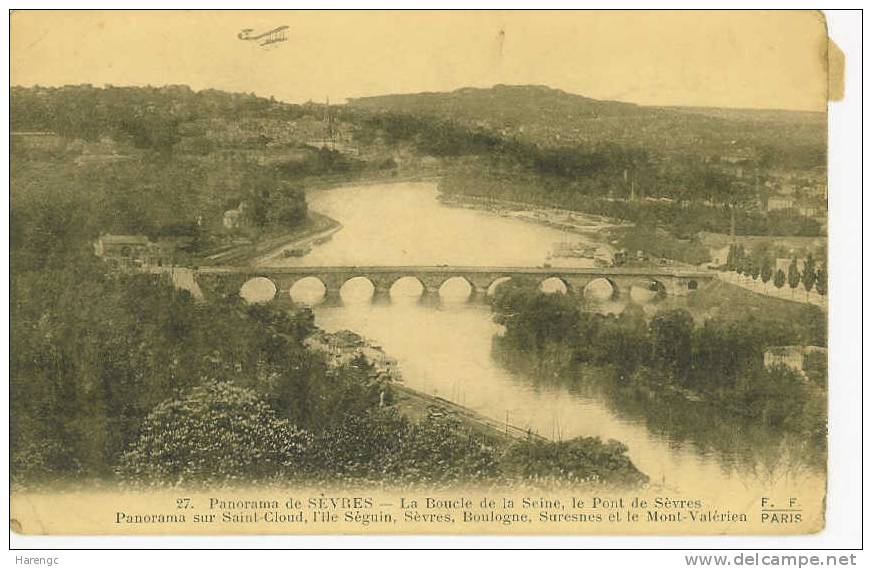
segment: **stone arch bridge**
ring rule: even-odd
[[[471,267],[443,266],[316,266],[271,268],[263,267],[204,267],[197,270],[196,280],[206,289],[238,292],[244,283],[254,278],[261,277],[269,279],[276,287],[275,300],[290,300],[290,288],[302,278],[313,277],[321,281],[326,289],[325,300],[339,302],[340,290],[344,283],[355,277],[365,277],[374,287],[373,299],[389,298],[389,291],[395,282],[404,277],[415,277],[423,286],[423,297],[437,295],[440,288],[447,280],[459,277],[467,281],[471,289],[470,299],[484,299],[493,284],[509,279],[527,284],[537,285],[550,278],[560,279],[569,294],[582,294],[593,281],[604,280],[611,286],[612,297],[622,297],[629,294],[631,288],[637,287],[669,295],[685,295],[710,283],[715,277],[714,272],[673,268],[626,268],[620,267],[600,268],[554,267]]]

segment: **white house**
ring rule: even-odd
[[[807,379],[804,368],[804,362],[806,354],[815,353],[827,353],[826,348],[815,346],[796,346],[780,346],[768,348],[764,353],[764,366],[768,368],[778,366],[785,366],[800,373],[802,377]]]
[[[223,217],[223,226],[227,229],[235,229],[240,226],[244,215],[245,205],[242,201],[237,208],[225,211]]]

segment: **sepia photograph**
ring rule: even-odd
[[[9,446],[11,530],[20,535],[401,535],[790,535],[820,533],[827,525],[828,449],[828,371],[828,101],[842,96],[844,59],[819,11],[470,11],[22,10],[10,12]]]

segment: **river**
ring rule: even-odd
[[[444,302],[432,307],[415,302],[416,283],[400,283],[392,293],[392,303],[370,303],[368,282],[349,282],[343,290],[342,306],[315,305],[316,324],[329,331],[351,329],[369,338],[397,360],[407,386],[448,399],[499,421],[505,421],[556,440],[588,435],[620,441],[628,446],[631,460],[660,487],[716,500],[726,492],[748,495],[749,491],[788,492],[799,485],[809,492],[823,492],[825,481],[823,470],[804,460],[805,443],[762,427],[753,427],[706,404],[645,398],[617,393],[596,381],[596,371],[572,370],[570,381],[566,372],[553,372],[530,365],[511,365],[494,349],[494,337],[501,332],[486,305],[462,303],[464,291],[444,290]],[[449,207],[438,201],[435,183],[399,183],[352,186],[311,192],[309,206],[340,221],[344,227],[328,242],[316,246],[303,257],[273,259],[272,265],[439,265],[540,266],[544,263],[590,265],[587,259],[546,259],[555,242],[589,241],[593,238],[475,210]],[[302,283],[294,291],[299,300],[312,301],[320,295],[317,285]],[[604,307],[619,311],[623,305]],[[645,311],[657,310],[654,302]]]

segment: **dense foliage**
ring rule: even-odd
[[[820,379],[807,384],[794,370],[783,367],[763,367],[763,354],[768,346],[801,345],[825,345],[826,325],[824,315],[809,306],[804,319],[741,312],[730,316],[708,317],[698,324],[685,309],[659,310],[649,321],[638,308],[629,307],[617,316],[606,316],[581,310],[576,301],[559,294],[547,294],[508,284],[502,286],[493,303],[496,320],[507,328],[501,340],[509,349],[526,351],[538,358],[565,365],[580,362],[614,369],[616,381],[648,388],[677,390],[718,402],[735,413],[748,416],[772,426],[822,435],[826,418]],[[826,373],[819,368],[811,372],[816,376]]]
[[[675,178],[678,174],[669,171],[659,175],[659,181],[651,181],[659,189],[652,200],[627,200],[629,189],[623,178],[623,169],[614,168],[589,175],[568,178],[494,166],[480,165],[456,169],[440,181],[440,190],[451,195],[507,200],[564,208],[666,229],[678,238],[691,238],[701,231],[730,233],[733,221],[738,235],[780,235],[819,236],[821,231],[819,222],[790,210],[779,210],[768,212],[753,211],[750,207],[733,206],[729,203],[735,199],[746,201],[754,199],[751,193],[736,196],[732,193],[709,186],[706,176],[689,175],[686,180]]]
[[[12,131],[49,131],[65,137],[94,141],[105,135],[119,137],[130,136],[136,147],[158,151],[169,151],[183,137],[183,123],[219,116],[235,120],[269,115],[287,120],[298,118],[307,113],[299,106],[279,104],[252,94],[236,94],[213,90],[194,91],[185,85],[158,87],[113,87],[98,88],[90,85],[76,85],[55,88],[43,87],[31,88],[13,87],[11,91],[11,104],[14,111],[10,118]]]

